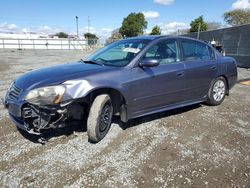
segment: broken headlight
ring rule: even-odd
[[[47,87],[39,88],[29,91],[25,98],[26,101],[32,104],[38,105],[42,105],[57,104],[61,102],[62,97],[65,92],[65,87],[63,86],[49,86]]]

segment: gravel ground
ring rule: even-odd
[[[136,119],[123,126],[116,118],[108,135],[100,142],[94,145],[88,142],[86,130],[74,126],[59,130],[55,130],[48,134],[48,141],[44,146],[37,142],[37,137],[19,133],[8,117],[7,111],[0,105],[0,187],[250,187],[250,102],[250,86],[238,84],[231,90],[230,96],[226,98],[222,105],[215,107],[203,105],[196,105]],[[91,52],[73,51],[48,51],[36,50],[32,51],[0,50],[0,96],[4,96],[6,90],[11,81],[19,75],[30,70],[61,63],[78,60]],[[243,69],[239,69],[239,79],[250,78],[250,71]]]

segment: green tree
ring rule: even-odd
[[[98,39],[99,39],[95,34],[89,33],[85,33],[84,35],[85,39],[89,40],[88,41],[88,45],[93,45],[97,44]]]
[[[192,21],[190,24],[191,27],[189,31],[190,33],[195,32],[202,31],[206,31],[208,28],[208,26],[206,22],[204,21],[203,16],[199,16],[199,17]]]
[[[161,31],[160,27],[156,25],[156,26],[153,27],[151,32],[150,35],[161,35]]]
[[[123,19],[122,25],[119,31],[122,35],[123,36],[130,37],[137,36],[143,34],[143,30],[147,28],[147,20],[146,22],[144,14],[140,13],[130,13],[127,17]]]
[[[99,39],[95,34],[89,33],[85,33],[84,36],[86,39]]]
[[[250,9],[239,9],[230,11],[224,13],[224,18],[225,22],[226,22],[231,25],[234,26],[250,23]]]
[[[68,34],[64,32],[60,32],[55,35],[59,37],[57,38],[68,38]]]
[[[112,42],[117,40],[122,39],[122,36],[119,32],[119,28],[114,30],[113,30],[110,37],[106,40],[106,44],[108,44],[112,43]]]

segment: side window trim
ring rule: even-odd
[[[217,59],[217,58],[216,54],[214,50],[211,46],[207,45],[207,47],[208,47],[211,60],[216,61]],[[213,58],[212,56],[213,53]],[[211,55],[211,53],[212,53],[212,54]]]
[[[183,39],[179,38],[177,40],[179,52],[180,60],[180,62],[184,62],[185,60],[184,56],[184,52],[182,44],[182,40]]]

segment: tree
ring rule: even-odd
[[[106,40],[107,45],[108,44],[111,43],[116,40],[122,39],[122,36],[119,31],[119,27],[118,29],[113,30],[110,37]]]
[[[197,18],[190,23],[191,28],[190,28],[189,32],[192,33],[192,32],[205,31],[208,29],[208,26],[206,22],[204,22],[203,16],[201,16]]]
[[[86,39],[99,39],[95,34],[89,33],[85,33],[84,36]]]
[[[97,44],[97,40],[99,39],[95,34],[89,33],[85,33],[84,35],[85,39],[89,40],[88,41],[88,45],[93,45]]]
[[[68,34],[63,32],[60,32],[55,35],[59,37],[57,38],[68,38]]]
[[[150,35],[161,35],[161,31],[160,27],[156,25],[156,26],[153,27],[151,32]]]
[[[224,13],[224,18],[225,22],[226,22],[231,25],[234,26],[250,23],[250,9],[238,9],[230,11]]]
[[[122,25],[119,31],[122,35],[122,36],[129,37],[137,36],[143,34],[143,30],[147,28],[147,21],[145,19],[144,14],[140,13],[130,13],[127,17],[123,19]]]
[[[218,29],[222,27],[221,23],[217,22],[206,22],[208,27],[208,30],[213,30]]]

